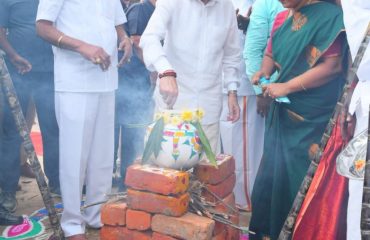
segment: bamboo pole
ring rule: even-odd
[[[50,223],[54,233],[54,235],[50,238],[60,240],[64,239],[63,233],[60,224],[59,219],[55,210],[54,206],[54,202],[52,198],[48,187],[45,178],[45,176],[42,170],[33,145],[30,137],[29,130],[20,106],[13,84],[3,57],[0,53],[0,80],[2,87],[3,92],[9,104],[17,127],[20,135],[23,141],[23,145],[30,163],[32,171],[35,173],[37,183],[43,199],[44,204],[48,212],[49,218]]]
[[[281,240],[287,240],[291,239],[293,233],[296,220],[301,208],[307,193],[309,189],[316,171],[319,164],[324,150],[330,137],[339,115],[346,102],[349,95],[349,91],[352,84],[356,78],[356,73],[361,62],[365,52],[370,40],[370,22],[358,52],[353,63],[348,72],[347,79],[344,89],[339,101],[337,103],[335,109],[329,122],[325,130],[322,138],[320,142],[319,149],[316,154],[309,167],[306,175],[296,196],[291,209],[286,219],[278,239]]]
[[[361,222],[361,236],[362,240],[370,240],[370,126],[370,108],[369,106],[368,135],[367,150],[366,159],[365,174],[364,179],[363,194],[362,201]]]

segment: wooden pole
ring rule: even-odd
[[[316,171],[321,159],[322,154],[325,148],[330,137],[339,115],[349,95],[349,91],[352,84],[356,78],[356,73],[361,62],[367,47],[370,41],[370,22],[358,52],[352,65],[348,72],[347,81],[340,99],[337,104],[330,120],[326,128],[323,136],[320,143],[319,148],[316,154],[309,167],[306,175],[296,196],[291,209],[287,217],[279,236],[278,240],[287,240],[291,239],[293,233],[296,220],[311,184]]]
[[[363,190],[362,205],[361,218],[361,236],[362,240],[370,240],[370,126],[370,108],[369,106],[368,135],[367,150],[365,172]]]
[[[35,173],[37,183],[43,199],[44,204],[48,212],[49,218],[50,223],[54,233],[54,235],[50,238],[60,240],[64,239],[63,232],[61,228],[58,216],[54,207],[54,202],[52,198],[48,187],[45,178],[45,176],[42,170],[33,145],[31,141],[29,130],[20,106],[13,84],[3,57],[0,53],[0,80],[3,92],[9,104],[17,127],[20,135],[23,141],[23,145],[30,163],[32,171]]]

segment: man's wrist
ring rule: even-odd
[[[160,79],[166,77],[172,77],[177,78],[177,74],[174,70],[170,69],[171,70],[166,70],[163,72],[158,74],[158,78]]]
[[[237,96],[237,90],[229,90],[228,92],[228,96]]]

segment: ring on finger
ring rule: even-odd
[[[95,58],[95,62],[96,64],[100,64],[101,63],[101,59],[102,58],[99,57]]]

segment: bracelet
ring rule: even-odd
[[[300,80],[300,85],[302,89],[302,90],[307,91],[307,90],[304,85],[303,85],[301,81]]]
[[[57,47],[60,48],[60,44],[61,42],[64,37],[63,33],[58,39],[57,42]]]
[[[176,72],[173,70],[167,70],[162,73],[158,74],[159,79],[161,79],[161,78],[170,76],[176,78],[177,76]]]
[[[233,95],[237,95],[237,90],[229,90],[228,92],[228,96]]]

